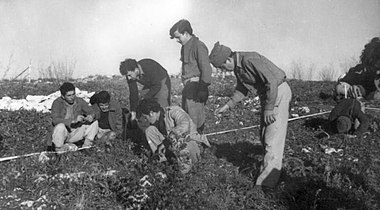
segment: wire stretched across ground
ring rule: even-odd
[[[22,155],[6,157],[0,158],[0,162],[16,159],[34,156],[44,154],[62,154],[70,151],[58,152],[52,152],[42,151],[44,152],[39,152]],[[252,126],[251,126],[240,128],[221,131],[205,134],[206,136],[210,136],[228,133],[230,132],[234,132],[240,130],[245,130],[255,128],[261,126],[259,125],[254,125]],[[288,120],[289,122],[305,118],[326,114],[332,112],[330,111],[326,111],[324,112],[316,113],[308,115],[292,118]],[[94,146],[90,147],[83,147],[78,149],[77,151],[78,151],[91,148]],[[380,109],[376,109],[379,110],[380,110]]]

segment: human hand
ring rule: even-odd
[[[85,117],[82,115],[78,115],[75,122],[80,122],[84,121]]]
[[[214,115],[216,115],[216,116],[226,111],[227,109],[228,111],[229,106],[226,104],[220,108],[218,108],[214,111]]]
[[[93,122],[94,121],[94,117],[92,115],[88,115],[83,119],[87,122]]]
[[[348,96],[352,98],[356,98],[355,99],[359,97],[363,97],[363,92],[362,94],[360,87],[358,85],[354,85],[350,88],[349,88],[348,92]]]
[[[276,121],[276,118],[273,110],[265,110],[264,113],[264,121],[266,125],[269,125]]]
[[[136,120],[136,113],[137,112],[133,111],[131,113],[131,120],[133,120],[131,121]]]

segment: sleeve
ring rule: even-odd
[[[119,104],[117,103],[115,103],[115,115],[117,119],[116,120],[116,132],[118,135],[122,133],[122,110]]]
[[[95,118],[96,117],[94,109],[83,99],[81,98],[79,98],[79,103],[80,101],[81,108],[84,114],[89,115],[91,115]]]
[[[135,80],[129,80],[127,77],[127,81],[129,88],[129,92],[130,106],[130,110],[136,112],[139,100],[138,90],[137,83]]]
[[[190,132],[190,118],[188,114],[182,109],[178,107],[177,108],[171,109],[169,112],[169,117],[170,117],[174,120],[175,126],[175,127],[170,130],[174,132],[174,133],[181,136],[189,132]]]
[[[203,82],[207,84],[211,84],[211,78],[212,70],[209,59],[207,47],[203,44],[202,45],[198,45],[197,50],[197,62],[200,72],[200,78]]]
[[[234,72],[236,76],[237,82],[233,96],[230,99],[227,103],[227,105],[231,108],[232,108],[239,102],[247,95],[249,91],[243,84],[239,78],[236,71]]]
[[[100,110],[98,106],[98,104],[93,104],[92,106],[91,104],[91,108],[92,108],[95,115],[95,119],[98,120],[100,117]]]
[[[264,109],[267,110],[273,110],[274,108],[278,92],[278,81],[267,64],[266,63],[265,64],[263,59],[259,59],[249,58],[247,60],[243,59],[243,64],[246,69],[251,72],[257,75],[256,79],[260,79],[263,83],[266,89],[262,92],[265,92],[265,104]]]
[[[147,92],[146,93],[143,97],[146,99],[153,98],[160,90],[162,85],[161,82],[161,77],[157,76],[159,75],[154,75],[153,77],[149,79],[151,81],[147,81],[143,83],[150,83],[150,85]],[[147,80],[146,76],[144,76],[143,80]],[[145,86],[144,89],[146,88]]]
[[[75,119],[73,118],[69,119],[65,119],[60,116],[61,108],[59,104],[59,102],[57,99],[53,102],[51,110],[52,116],[52,122],[54,126],[58,125],[59,123],[63,123],[68,127],[70,127],[71,122]]]

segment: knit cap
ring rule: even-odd
[[[351,129],[352,123],[351,119],[349,117],[345,116],[340,116],[339,118],[338,116],[337,123],[337,127],[338,133],[346,133]]]
[[[219,68],[220,68],[222,64],[224,64],[231,53],[232,52],[230,48],[223,45],[220,45],[219,42],[216,42],[209,56],[210,62],[214,67]]]

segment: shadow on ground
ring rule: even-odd
[[[297,177],[282,171],[282,179],[284,184],[281,188],[280,195],[282,199],[286,202],[289,209],[369,209],[365,200],[369,200],[364,192],[370,189],[363,189],[363,194],[355,194],[354,191],[349,189],[353,188],[357,188],[360,186],[367,188],[365,185],[365,179],[362,175],[354,174],[346,168],[342,167],[335,172],[332,172],[331,179],[312,179],[305,177]],[[376,192],[371,192],[372,196],[374,193],[375,197],[371,200],[375,203],[369,206],[379,206],[380,204],[379,198],[380,194]],[[340,179],[336,178],[338,177],[343,177]]]
[[[255,177],[259,171],[261,162],[263,158],[264,150],[261,144],[254,144],[250,142],[245,141],[245,142],[212,144],[212,148],[213,154],[218,158],[223,158],[234,165],[238,167],[240,173],[251,177]]]

